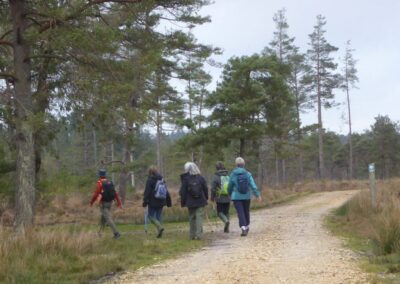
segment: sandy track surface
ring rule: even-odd
[[[330,210],[339,206],[356,193],[356,191],[339,191],[314,194],[289,204],[252,213],[250,233],[247,237],[240,237],[240,231],[237,224],[236,216],[232,216],[231,234],[217,233],[219,238],[209,246],[199,251],[188,254],[176,259],[170,260],[132,272],[124,272],[106,283],[331,283],[367,283],[367,277],[357,266],[357,256],[351,251],[344,248],[341,240],[329,234],[322,224],[323,218]]]

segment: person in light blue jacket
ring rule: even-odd
[[[245,162],[243,158],[239,157],[235,159],[236,168],[232,172],[229,180],[228,191],[237,213],[239,221],[239,225],[241,229],[241,236],[247,236],[249,231],[250,219],[250,202],[252,193],[256,196],[259,201],[261,201],[261,195],[250,172],[249,172],[244,168]]]

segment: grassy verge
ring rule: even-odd
[[[9,232],[2,230],[0,234],[1,241],[0,246],[0,282],[5,283],[86,283],[90,280],[96,279],[109,273],[125,270],[133,270],[185,252],[199,248],[207,241],[192,241],[188,241],[187,224],[173,223],[175,224],[166,224],[165,236],[161,239],[156,239],[151,227],[147,236],[144,232],[143,226],[129,225],[117,225],[123,234],[120,240],[113,240],[109,228],[101,238],[96,233],[97,227],[82,227],[65,225],[41,228],[28,233],[24,236],[17,237]]]
[[[378,195],[378,206],[374,208],[371,205],[370,195],[368,190],[363,191],[347,203],[334,211],[326,220],[327,227],[335,234],[343,238],[347,246],[360,254],[362,257],[361,267],[367,272],[371,274],[370,283],[400,283],[400,194],[400,180],[392,180],[380,183]]]

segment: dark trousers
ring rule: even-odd
[[[250,211],[249,213],[250,207],[250,200],[234,200],[233,202],[238,215],[239,223],[239,227],[246,226],[248,226],[250,223]]]
[[[225,216],[229,216],[230,203],[217,203],[219,202],[216,203],[217,207],[217,211],[218,215],[219,213],[223,213]]]
[[[230,203],[218,203],[217,201],[217,213],[218,217],[222,220],[224,224],[228,224],[226,223],[229,222],[229,213]]]

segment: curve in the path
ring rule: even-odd
[[[236,218],[232,218],[232,231],[228,236],[221,234],[221,239],[217,240],[210,246],[198,251],[173,260],[169,260],[134,272],[126,272],[111,280],[107,283],[277,283],[366,283],[367,276],[361,272],[357,265],[357,256],[350,250],[343,248],[341,240],[329,234],[322,224],[323,217],[331,210],[339,206],[356,193],[355,191],[337,191],[314,194],[290,204],[264,210],[260,210],[252,213],[251,228],[248,237],[240,237]]]

